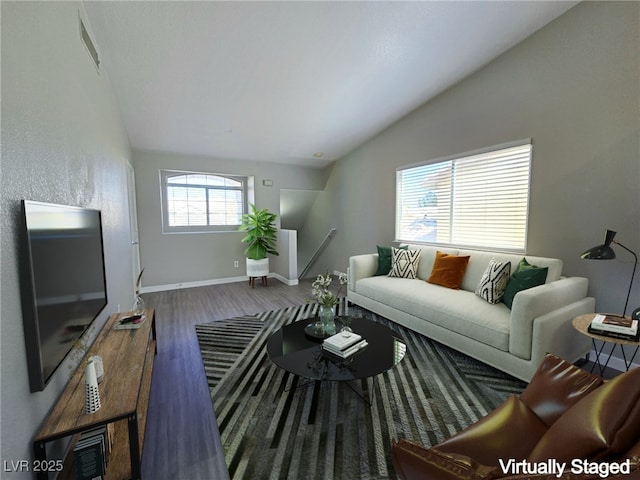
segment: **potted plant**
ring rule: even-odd
[[[254,204],[250,204],[250,213],[243,214],[241,224],[238,230],[246,232],[246,236],[241,241],[248,244],[244,252],[247,258],[247,274],[250,278],[261,277],[266,277],[269,272],[269,260],[268,255],[279,255],[276,249],[277,231],[275,224],[276,214],[270,212],[266,209],[257,209]]]

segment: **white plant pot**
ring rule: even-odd
[[[247,276],[250,277],[264,277],[268,276],[269,272],[269,258],[259,259],[261,260],[255,260],[247,258],[246,260]]]

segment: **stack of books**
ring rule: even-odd
[[[74,448],[75,480],[90,480],[103,479],[106,469],[110,452],[112,447],[111,443],[113,423],[105,426],[83,433]]]
[[[342,358],[346,358],[354,354],[367,346],[369,344],[359,334],[352,332],[339,332],[323,341],[322,347],[324,351]]]
[[[594,317],[588,329],[590,333],[618,338],[626,340],[637,341],[640,339],[640,332],[638,328],[638,320],[633,320],[630,318],[608,315],[599,314]]]

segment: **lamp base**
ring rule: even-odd
[[[632,320],[640,320],[640,306],[633,311],[631,316]]]

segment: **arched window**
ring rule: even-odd
[[[247,210],[247,194],[249,179],[241,176],[201,173],[166,171],[161,171],[161,179],[163,199],[163,231],[170,232],[228,231],[237,229],[241,222],[242,216]]]

